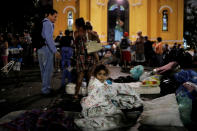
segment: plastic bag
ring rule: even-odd
[[[141,65],[137,65],[139,66],[136,66],[130,70],[131,75],[135,80],[139,80],[139,77],[143,74],[144,70],[144,67]]]
[[[155,75],[148,77],[143,80],[141,86],[144,87],[156,87],[160,85],[160,75]]]
[[[145,72],[140,76],[139,80],[142,81],[146,79],[146,78],[151,76],[152,72]]]
[[[190,96],[190,93],[182,86],[181,85],[177,91],[177,93],[176,97],[178,102],[180,115],[182,121],[184,125],[187,125],[191,123],[191,119],[192,103],[192,99],[188,96]]]
[[[162,76],[162,78],[160,80],[160,87],[161,91],[160,92],[161,96],[164,96],[168,94],[175,93],[178,88],[179,88],[180,84],[180,83],[177,82],[174,78],[175,77],[169,76]]]

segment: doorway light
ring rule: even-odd
[[[118,2],[119,4],[123,2],[123,0],[117,0],[117,4]]]

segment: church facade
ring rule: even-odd
[[[100,38],[103,43],[112,42],[114,41],[114,32],[116,24],[117,16],[124,23],[122,27],[123,32],[129,32],[129,37],[132,41],[136,40],[137,35],[135,34],[139,31],[142,31],[143,36],[148,36],[150,40],[156,40],[157,37],[162,37],[164,43],[172,44],[176,42],[177,43],[183,43],[183,29],[184,7],[184,0],[53,0],[53,8],[58,11],[58,18],[56,24],[55,22],[55,27],[54,36],[58,35],[60,31],[64,31],[66,29],[75,30],[74,22],[76,18],[83,17],[86,21],[90,21],[93,26],[93,30],[97,31]]]

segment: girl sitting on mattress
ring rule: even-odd
[[[81,102],[82,110],[82,114],[84,118],[75,120],[75,122],[79,127],[88,128],[101,128],[106,129],[119,126],[124,123],[123,122],[124,116],[122,111],[120,110],[123,109],[133,109],[131,108],[142,106],[142,102],[138,95],[134,92],[132,88],[130,88],[127,86],[121,86],[117,87],[110,84],[108,84],[107,80],[109,73],[109,71],[106,66],[101,64],[96,67],[94,71],[94,77],[92,77],[89,83],[88,88],[88,96],[83,98],[82,98]]]

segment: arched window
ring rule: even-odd
[[[68,29],[71,30],[72,30],[73,22],[73,12],[72,11],[68,11],[68,18],[67,16],[68,24]]]
[[[163,10],[162,15],[162,31],[168,31],[168,10]]]

